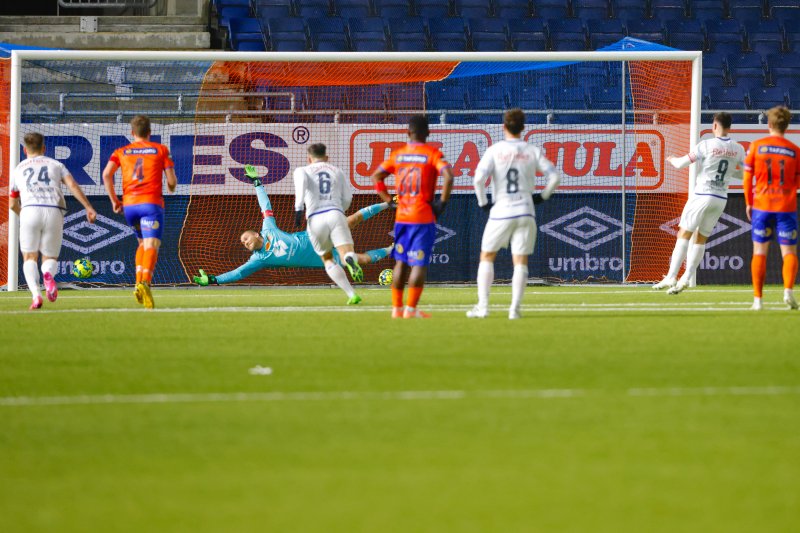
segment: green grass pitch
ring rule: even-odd
[[[764,313],[748,312],[751,296],[748,287],[700,287],[673,297],[641,287],[571,287],[528,288],[521,321],[506,320],[510,288],[495,288],[490,318],[470,321],[463,314],[475,300],[475,288],[428,288],[421,306],[434,314],[432,320],[390,320],[388,289],[362,287],[363,306],[346,308],[341,291],[324,289],[155,290],[157,312],[138,310],[129,290],[62,291],[58,302],[28,313],[29,296],[23,292],[0,295],[0,531],[11,532],[473,532],[797,532],[800,513],[800,313],[784,310],[778,286],[766,290]]]

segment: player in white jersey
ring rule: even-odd
[[[489,218],[483,234],[477,278],[478,292],[478,304],[466,314],[471,318],[483,318],[487,316],[490,289],[494,278],[494,263],[498,250],[510,245],[514,269],[512,279],[512,301],[509,313],[509,319],[519,318],[521,301],[528,278],[528,257],[533,251],[537,232],[534,205],[550,198],[558,185],[560,178],[554,166],[544,155],[541,149],[522,140],[521,133],[525,125],[525,115],[519,108],[505,112],[503,129],[505,139],[489,147],[482,158],[475,172],[474,186],[480,208],[489,211]],[[536,172],[542,172],[549,180],[542,193],[535,193]],[[485,185],[491,175],[494,206],[488,200]]]
[[[695,162],[699,165],[694,192],[687,202],[681,215],[679,231],[671,259],[668,273],[662,281],[652,286],[657,290],[668,288],[667,294],[677,294],[683,291],[694,277],[705,252],[705,245],[724,209],[727,202],[728,184],[734,178],[741,178],[745,155],[744,148],[728,136],[732,120],[730,113],[721,112],[715,115],[712,128],[715,137],[699,142],[693,151],[682,157],[671,157],[667,160],[676,168],[684,168]],[[684,274],[677,280],[677,274],[686,258],[686,268]],[[690,246],[690,238],[696,233],[695,244]]]
[[[335,247],[355,282],[363,281],[363,273],[354,250],[354,243],[345,213],[352,201],[352,192],[342,171],[328,162],[325,144],[317,143],[308,148],[308,166],[297,168],[294,173],[295,199],[295,226],[300,227],[302,223],[304,204],[307,221],[307,234],[314,250],[322,259],[327,274],[335,284],[347,294],[349,305],[357,304],[362,300],[354,291],[341,266],[334,260],[333,251]]]
[[[43,302],[39,285],[38,258],[40,251],[42,256],[41,270],[48,299],[52,302],[57,299],[57,287],[54,279],[57,269],[57,260],[62,242],[63,220],[66,204],[61,185],[65,184],[85,208],[88,221],[94,224],[96,213],[81,189],[61,162],[45,156],[44,138],[41,134],[32,132],[24,135],[24,150],[27,158],[17,165],[12,175],[10,191],[11,202],[10,208],[20,216],[20,247],[23,257],[23,273],[33,299],[30,309],[39,309]]]

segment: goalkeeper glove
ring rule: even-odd
[[[245,168],[245,174],[248,178],[252,180],[254,186],[257,187],[263,185],[254,166],[252,165],[245,165],[244,170]]]
[[[201,286],[207,286],[210,284],[218,284],[215,276],[206,274],[204,270],[200,269],[199,272],[199,276],[194,276],[193,281],[197,284]]]
[[[388,203],[388,209],[396,209],[397,207],[398,199],[398,195],[394,195]]]
[[[447,202],[440,199],[435,199],[431,204],[432,209],[436,217],[439,218],[446,208]]]
[[[295,228],[299,228],[302,226],[302,222],[304,213],[304,210],[300,209],[302,210],[296,210],[295,212],[295,216],[294,220]]]
[[[540,193],[536,193],[532,195],[534,205],[542,204],[545,200]]]

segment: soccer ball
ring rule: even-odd
[[[380,285],[385,286],[390,285],[393,280],[393,271],[390,269],[385,269],[381,271],[378,277],[378,281]]]
[[[94,267],[91,261],[87,258],[82,258],[74,261],[72,271],[73,276],[80,279],[84,279],[88,278],[92,276]]]

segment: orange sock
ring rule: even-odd
[[[392,287],[392,303],[393,307],[403,307],[403,301],[404,293],[403,289],[399,289]]]
[[[144,254],[144,248],[143,244],[140,244],[136,251],[135,263],[136,283],[140,283],[142,280],[142,266]]]
[[[758,255],[754,254],[752,258],[751,265],[752,280],[754,292],[754,296],[758,298],[762,298],[762,291],[766,274],[766,255]]]
[[[418,287],[409,287],[409,292],[408,307],[412,308],[416,308],[423,290],[422,286]]]
[[[782,271],[784,284],[784,288],[789,289],[793,289],[798,270],[798,259],[796,254],[788,254],[783,257],[783,266]]]
[[[142,281],[149,283],[151,282],[156,263],[157,262],[158,250],[154,248],[144,250],[143,254],[142,275]]]

